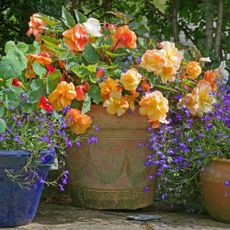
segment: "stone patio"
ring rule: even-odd
[[[157,203],[151,207],[145,209],[134,211],[102,211],[88,210],[72,207],[70,203],[54,204],[42,201],[40,205],[37,215],[33,223],[25,226],[13,228],[19,230],[48,230],[52,229],[69,230],[138,230],[136,229],[145,230],[165,230],[178,229],[185,230],[189,229],[204,230],[213,230],[230,229],[230,224],[226,224],[214,221],[209,216],[205,215],[186,214],[183,210],[171,211],[166,211]],[[142,214],[158,215],[160,219],[148,221],[140,221],[128,220],[127,217],[131,215],[134,216]]]

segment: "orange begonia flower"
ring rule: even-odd
[[[112,49],[122,48],[123,47],[133,49],[135,49],[137,45],[136,42],[137,38],[135,33],[133,32],[135,31],[130,30],[128,26],[127,25],[123,25],[125,26],[118,27],[115,31],[112,36],[112,41],[113,41],[112,45]]]
[[[142,80],[141,82],[141,86],[143,90],[143,91],[148,92],[150,91],[151,87],[151,85],[148,80]]]
[[[48,99],[49,103],[53,105],[53,108],[58,110],[59,111],[60,111],[67,106],[71,104],[72,100],[76,98],[76,92],[73,83],[68,83],[65,81],[61,81],[58,85],[56,89],[50,94]]]
[[[211,86],[212,90],[216,91],[217,87],[216,83],[216,79],[219,78],[219,73],[217,71],[209,70],[205,72],[204,75],[204,80],[208,82],[209,82],[210,86]]]
[[[202,71],[201,67],[199,63],[195,61],[190,61],[187,66],[186,68],[186,72],[189,77],[194,78],[198,77],[201,73]]]
[[[70,51],[75,52],[83,51],[86,45],[89,40],[89,35],[88,35],[86,30],[83,24],[77,24],[72,28],[63,32],[64,42],[67,46]]]
[[[92,119],[87,115],[86,114],[82,114],[80,110],[76,109],[70,109],[67,113],[65,117],[66,125],[70,128],[73,133],[79,135],[77,134],[82,134],[86,132],[89,127],[90,127],[92,123]]]
[[[31,36],[32,34],[34,35],[36,40],[40,40],[40,37],[43,32],[43,27],[46,26],[46,22],[42,20],[40,15],[38,14],[33,14],[30,18],[30,22],[28,23],[29,25],[29,29],[26,34],[28,35],[26,36]]]
[[[126,99],[127,98],[123,97],[121,92],[117,91],[113,91],[111,92],[110,93],[110,97],[104,102],[103,107],[106,107],[106,109],[109,114],[117,114],[119,116],[123,115],[127,110],[129,108],[129,104]]]
[[[109,78],[103,82],[99,84],[100,88],[101,95],[103,100],[109,99],[110,95],[110,92],[113,91],[120,91],[121,89],[121,88],[118,83],[118,80],[115,80],[111,78]]]
[[[197,85],[192,91],[192,92],[188,94],[183,98],[180,99],[178,104],[178,108],[180,108],[184,107],[189,109],[191,114],[195,116],[199,116],[201,117],[206,113],[211,112],[213,109],[213,104],[216,103],[216,99],[215,98],[213,94],[212,96],[212,89],[209,83],[210,82],[208,82],[204,80],[200,80]]]
[[[168,101],[163,95],[160,91],[154,91],[154,92],[146,94],[146,95],[142,97],[140,102],[139,103],[140,107],[139,112],[141,115],[147,115],[150,121],[153,122],[154,122],[155,125],[159,123],[168,123],[168,121],[166,119],[166,115],[169,109],[168,102]]]
[[[42,52],[38,54],[30,54],[27,56],[33,60],[31,61],[36,61],[38,63],[42,65],[50,65],[52,62],[52,60],[48,52]]]
[[[135,109],[135,99],[141,94],[135,91],[132,91],[130,95],[125,95],[125,98],[129,104],[129,110],[130,108],[133,112]]]
[[[133,68],[129,70],[121,75],[121,79],[120,80],[122,84],[126,90],[130,90],[131,91],[136,90],[136,89],[142,78],[142,75],[139,73],[138,73],[136,69]]]

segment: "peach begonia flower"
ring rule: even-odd
[[[216,80],[218,80],[216,79],[220,77],[219,73],[217,71],[209,70],[205,72],[204,75],[204,80],[208,82],[209,82],[210,85],[213,91],[216,91],[217,87]]]
[[[144,54],[141,59],[141,67],[145,68],[148,72],[152,72],[156,75],[160,75],[160,74],[165,63],[166,62],[164,58],[159,52],[159,50],[154,49],[152,50],[147,50]]]
[[[183,98],[180,99],[178,104],[178,108],[183,108],[181,107],[187,108],[191,111],[190,112],[192,115],[201,117],[206,113],[211,112],[213,109],[213,104],[216,103],[216,100],[213,94],[212,93],[212,89],[209,83],[210,82],[208,82],[204,80],[200,80],[197,85],[192,91],[192,92],[188,94]]]
[[[33,61],[31,62],[35,61],[40,64],[43,65],[50,65],[52,62],[52,60],[48,52],[42,52],[38,54],[29,54],[28,57],[29,58]]]
[[[67,113],[65,117],[65,119],[67,127],[70,127],[71,131],[75,134],[84,134],[91,125],[92,124],[92,120],[88,115],[84,114],[82,114],[80,110],[76,109],[70,109]]]
[[[142,75],[139,73],[138,73],[136,69],[133,68],[131,69],[126,72],[122,74],[121,75],[120,81],[124,87],[124,89],[129,90],[131,91],[136,90],[136,89],[142,78]]]
[[[175,68],[172,64],[170,66],[170,64],[168,65],[164,65],[163,67],[160,75],[161,79],[162,82],[165,83],[168,81],[171,82],[175,81],[175,76],[177,72]]]
[[[201,67],[199,63],[195,61],[190,61],[187,66],[186,68],[186,72],[189,77],[194,78],[198,77],[201,73],[202,71]]]
[[[26,36],[31,36],[32,34],[34,35],[36,40],[39,40],[41,35],[43,32],[43,27],[46,26],[46,22],[42,20],[40,15],[38,14],[33,14],[30,18],[30,22],[28,23],[29,25],[29,29],[26,34],[28,35]]]
[[[146,95],[142,97],[140,102],[139,103],[140,107],[139,112],[141,115],[147,115],[150,121],[153,122],[155,123],[153,124],[168,123],[168,122],[166,119],[166,114],[168,111],[169,110],[168,101],[163,95],[160,91],[154,91],[154,92],[146,94]],[[159,127],[159,125],[154,125],[157,127]]]
[[[140,66],[144,68],[149,72],[153,72],[155,75],[160,76],[163,83],[167,83],[167,81],[172,82],[175,80],[175,76],[177,72],[177,71],[180,67],[181,62],[183,58],[183,56],[181,52],[179,52],[174,43],[170,42],[161,42],[160,45],[161,49],[159,49],[147,50],[141,59],[141,63]]]
[[[135,49],[137,45],[136,42],[137,38],[135,32],[129,29],[130,28],[126,25],[123,26],[119,27],[115,30],[115,31],[112,36],[112,41],[113,41],[112,45],[112,49],[122,48],[123,47],[131,49]]]
[[[113,91],[120,91],[121,89],[121,88],[118,83],[118,80],[115,80],[111,78],[108,78],[108,79],[99,84],[100,88],[100,92],[103,100],[109,99],[110,95],[110,92]]]
[[[129,108],[129,104],[126,99],[127,98],[123,97],[121,92],[119,91],[113,91],[111,92],[110,93],[110,97],[104,102],[103,107],[106,107],[107,112],[110,114],[117,114],[119,116],[123,115],[127,110]]]
[[[72,82],[70,83],[65,82],[67,81],[61,81],[57,86],[55,90],[50,94],[48,99],[50,104],[52,104],[54,109],[56,109],[59,111],[60,111],[67,106],[70,105],[73,99],[76,98],[76,91],[74,86]]]
[[[77,24],[72,28],[63,32],[64,42],[67,46],[70,51],[75,52],[83,51],[89,40],[89,36],[83,24]]]

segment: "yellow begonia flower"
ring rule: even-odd
[[[109,114],[117,114],[119,116],[123,115],[127,110],[129,108],[129,104],[127,100],[122,96],[121,92],[117,91],[114,91],[110,92],[110,97],[104,102],[103,107],[106,107],[106,109]]]
[[[147,115],[150,121],[153,122],[157,124],[164,123],[168,123],[168,121],[166,119],[167,113],[169,109],[168,102],[168,101],[163,95],[160,91],[154,91],[154,92],[146,94],[146,95],[142,97],[140,102],[139,103],[140,107],[139,111],[141,115]]]
[[[159,50],[160,54],[161,54],[166,57],[167,61],[168,64],[172,64],[175,67],[176,71],[180,68],[180,65],[183,58],[183,54],[175,47],[175,43],[166,41],[162,42],[160,44],[162,47],[163,48]]]
[[[126,90],[130,90],[131,91],[136,90],[136,89],[142,78],[142,75],[138,73],[136,69],[132,68],[134,69],[131,69],[121,75],[121,79],[120,80],[122,84]]]
[[[108,78],[108,79],[99,84],[100,88],[101,95],[103,100],[109,99],[110,95],[110,92],[113,91],[120,91],[121,87],[118,84],[118,80],[115,80],[111,78]]]
[[[58,110],[59,111],[60,111],[67,106],[70,105],[73,99],[76,98],[76,92],[73,83],[68,83],[65,81],[61,81],[58,85],[56,89],[50,94],[48,99],[49,103],[53,105],[53,108]]]

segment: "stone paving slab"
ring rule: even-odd
[[[59,230],[173,230],[171,229],[186,230],[192,229],[201,230],[219,230],[230,229],[230,224],[221,223],[213,220],[208,215],[202,215],[186,214],[182,212],[157,211],[152,208],[141,210],[124,212],[126,211],[100,211],[80,209],[69,205],[58,204],[58,205],[42,203],[39,208],[34,222],[28,225],[15,228],[17,230],[51,230],[55,229]],[[138,214],[149,214],[158,215],[162,218],[154,221],[133,221],[127,220],[127,216]],[[11,227],[6,230],[12,229]]]

